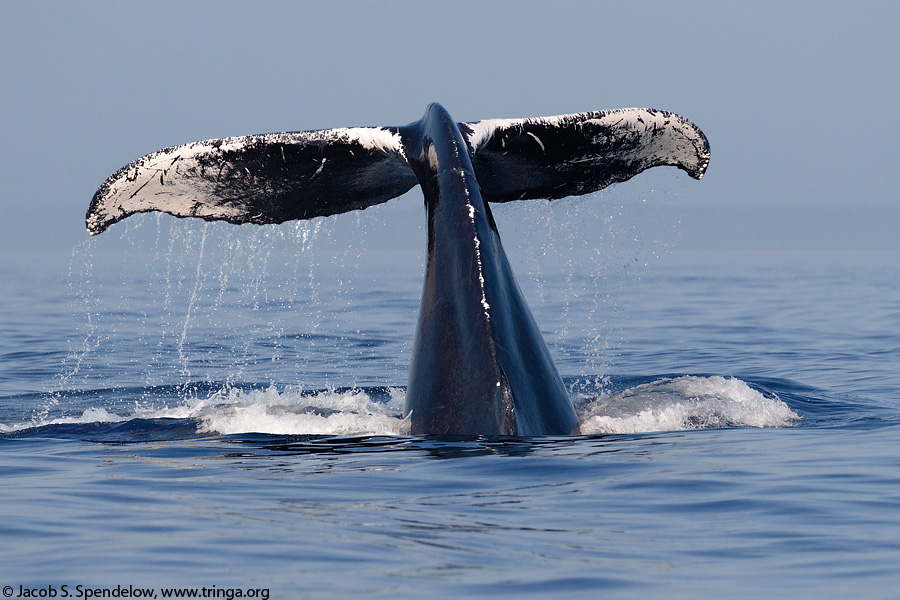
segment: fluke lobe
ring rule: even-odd
[[[658,165],[676,166],[700,180],[709,162],[709,145],[703,133],[685,117],[653,109],[619,109],[548,117],[456,123],[441,105],[431,104],[422,119],[402,127],[362,127],[256,135],[208,140],[163,149],[138,159],[110,176],[95,194],[86,216],[87,231],[95,236],[122,219],[139,212],[162,211],[175,216],[263,224],[338,214],[386,202],[419,184],[424,194],[428,226],[427,266],[407,390],[406,405],[413,433],[459,435],[534,435],[578,433],[578,424],[572,403],[507,261],[488,203],[537,198],[555,199],[593,192]]]

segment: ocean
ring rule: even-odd
[[[446,438],[410,435],[401,409],[424,270],[424,229],[396,226],[396,202],[358,214],[300,224],[239,227],[140,215],[76,246],[66,262],[39,260],[3,263],[0,310],[0,580],[4,597],[509,598],[899,598],[900,580],[900,269],[894,256],[871,260],[768,256],[735,264],[706,256],[680,257],[681,236],[671,203],[630,202],[606,199],[496,209],[506,250],[580,414],[582,436],[524,438]]]

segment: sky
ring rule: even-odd
[[[891,2],[505,2],[129,2],[109,1],[57,2],[0,0],[0,173],[1,179],[0,264],[13,265],[39,258],[47,268],[65,270],[74,247],[85,240],[84,213],[95,190],[105,178],[124,164],[159,148],[195,140],[244,134],[363,125],[402,125],[419,119],[428,103],[437,100],[459,121],[551,115],[623,107],[653,107],[680,113],[698,124],[710,140],[712,157],[707,176],[698,183],[673,170],[618,185],[617,196],[645,197],[657,186],[672,187],[681,237],[673,252],[715,260],[788,261],[810,258],[895,262],[900,250],[900,204],[895,191],[900,160],[899,3]],[[397,211],[396,238],[407,227],[420,231],[425,216],[415,191],[394,202],[415,204],[415,209]]]

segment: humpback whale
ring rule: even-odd
[[[700,180],[709,162],[709,143],[701,130],[681,115],[654,109],[620,109],[538,118],[484,120],[472,123],[456,123],[442,106],[432,103],[420,120],[400,127],[357,127],[244,136],[207,140],[162,149],[128,164],[105,180],[93,197],[86,216],[87,231],[93,236],[132,214],[152,211],[239,224],[267,224],[332,215],[373,206],[401,195],[418,184],[424,195],[427,218],[427,266],[410,368],[405,405],[413,433],[459,435],[562,435],[578,432],[578,422],[571,400],[509,265],[489,203],[538,198],[555,199],[594,192],[656,166],[674,166]]]

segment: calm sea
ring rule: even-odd
[[[146,587],[159,599],[176,590],[201,597],[344,598],[548,598],[900,598],[900,269],[891,261],[768,260],[737,265],[673,259],[679,236],[662,226],[650,237],[635,234],[644,214],[604,209],[583,220],[575,203],[566,220],[537,207],[498,219],[518,277],[580,411],[584,436],[555,438],[442,439],[409,435],[401,410],[422,277],[422,229],[401,241],[388,212],[328,222],[245,229],[142,215],[74,248],[68,263],[3,264],[0,328],[0,583],[5,597],[144,597]]]

